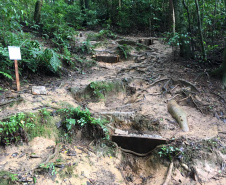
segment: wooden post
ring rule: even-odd
[[[9,56],[10,60],[14,60],[15,67],[16,83],[17,87],[17,91],[20,91],[20,83],[19,79],[18,64],[18,60],[21,60],[21,56],[20,47],[14,46],[8,46],[9,54]]]
[[[14,60],[15,66],[15,71],[16,79],[17,91],[20,91],[20,83],[19,78],[18,65],[18,61],[16,60]]]

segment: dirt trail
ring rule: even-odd
[[[0,117],[3,118],[18,112],[32,112],[44,107],[53,110],[59,107],[76,106],[88,107],[93,114],[97,117],[103,117],[109,120],[111,128],[116,128],[134,133],[156,135],[166,139],[177,138],[185,138],[189,140],[210,139],[216,137],[221,137],[224,144],[226,128],[225,129],[226,115],[225,103],[226,97],[225,90],[221,89],[219,81],[210,78],[206,74],[198,76],[198,70],[195,63],[185,61],[174,56],[170,47],[163,45],[160,39],[154,39],[154,44],[149,46],[150,50],[142,51],[131,50],[131,57],[127,60],[122,60],[117,63],[110,63],[98,62],[97,66],[85,71],[85,75],[77,72],[70,71],[69,76],[63,79],[58,79],[52,78],[40,80],[36,83],[22,83],[20,97],[24,98],[22,103],[1,109],[0,113]],[[87,182],[95,184],[162,184],[165,178],[168,167],[156,162],[157,158],[151,157],[142,158],[136,157],[130,154],[126,154],[123,159],[121,152],[118,152],[117,158],[109,157],[105,157],[94,152],[87,150],[86,146],[81,146],[81,142],[67,146],[73,148],[77,153],[76,157],[69,157],[61,150],[61,157],[69,164],[67,168],[69,176],[62,178],[58,175],[52,182],[51,176],[40,175],[37,179],[37,184],[83,184]],[[21,171],[33,173],[31,168],[47,157],[50,151],[44,149],[55,145],[54,141],[37,137],[35,141],[30,142],[28,146],[16,147],[7,147],[6,150],[1,149],[0,162],[0,170]],[[75,94],[71,93],[69,89],[76,88],[82,90],[93,81],[120,81],[125,82],[126,91],[107,96],[98,102],[85,99],[81,101]],[[178,101],[187,114],[190,131],[185,133],[180,129],[179,125],[167,111],[167,100],[172,98]],[[218,174],[219,166],[211,166],[212,161],[204,162],[196,165],[205,165],[206,169],[206,173],[211,176],[206,179],[206,184],[226,184],[224,178]],[[174,174],[172,180],[173,184],[198,184],[197,181],[192,181],[187,177],[182,175],[179,167],[174,169]],[[30,92],[32,85],[45,85],[48,93],[47,95],[32,95]],[[96,53],[103,53],[102,50],[107,50],[118,47],[117,40],[109,40],[105,45],[95,49]],[[43,157],[34,159],[27,158],[29,153],[34,153]],[[70,177],[70,165],[75,166],[73,173],[79,175]],[[131,40],[144,39],[142,38],[126,37],[126,39]],[[221,163],[226,164],[226,157],[222,154],[221,158],[225,160]],[[80,42],[85,40],[86,33],[84,32]],[[15,157],[11,157],[14,153],[18,153]],[[42,149],[38,147],[42,145]]]

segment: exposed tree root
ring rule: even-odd
[[[167,176],[164,183],[162,184],[164,185],[168,185],[170,182],[172,174],[173,166],[173,161],[171,161],[168,171]]]
[[[113,143],[116,147],[116,151],[119,151],[120,150],[125,153],[129,153],[135,155],[139,157],[145,157],[149,155],[154,151],[152,150],[148,152],[143,154],[142,152],[142,154],[140,153],[135,152],[131,150],[120,148],[122,147],[119,147],[117,143],[113,142]]]
[[[164,78],[159,80],[158,80],[149,85],[149,87],[147,88],[149,88],[154,85],[158,83],[166,80],[171,80],[168,78]]]
[[[11,103],[15,103],[23,100],[23,98],[21,97],[13,99],[12,99],[6,102],[0,103],[0,106],[4,106]]]
[[[200,92],[197,87],[193,84],[185,80],[180,79],[173,82],[180,82],[184,84],[184,85],[188,85],[192,87],[197,91],[200,93]]]
[[[178,96],[180,96],[180,94],[177,94],[172,97],[168,99],[167,98],[167,102],[171,100],[172,100]]]
[[[177,104],[175,100],[172,100],[168,102],[168,111],[172,116],[175,120],[176,119],[180,126],[183,131],[188,132],[189,130],[188,124],[187,121],[187,116],[184,110]]]
[[[163,90],[167,90],[166,86],[168,86],[168,84],[172,81],[173,84],[181,83],[187,86],[189,86],[193,88],[195,90],[200,93],[200,92],[196,86],[190,82],[187,81],[182,79],[175,80],[171,78],[165,78],[158,80],[149,85],[148,89],[149,88],[154,85],[158,83],[163,81],[168,80],[163,87]]]
[[[49,155],[44,162],[43,162],[35,167],[34,170],[40,167],[41,164],[45,165],[51,160],[56,157],[59,153],[60,147],[60,143],[59,143],[55,146],[54,153]]]
[[[193,103],[199,111],[203,114],[203,112],[196,103],[192,96],[190,96],[191,99]]]

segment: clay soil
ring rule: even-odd
[[[177,53],[172,51],[171,47],[164,45],[160,38],[152,38],[154,43],[147,48],[139,51],[132,48],[127,59],[122,58],[116,63],[97,62],[93,68],[85,68],[81,73],[67,68],[67,75],[60,78],[48,76],[33,75],[21,77],[21,92],[13,91],[12,86],[2,81],[1,87],[9,90],[0,93],[0,104],[12,100],[17,101],[19,97],[22,101],[9,106],[9,104],[0,107],[0,118],[2,119],[19,112],[34,112],[42,108],[46,108],[51,112],[57,108],[70,106],[88,108],[95,117],[108,119],[110,132],[114,133],[115,129],[125,130],[130,133],[156,135],[165,139],[176,146],[186,149],[190,147],[190,157],[182,162],[177,159],[174,166],[170,184],[226,184],[226,151],[225,147],[226,141],[226,90],[221,89],[221,80],[210,77],[207,72],[194,61],[188,61],[178,57]],[[109,185],[130,184],[154,184],[159,185],[163,183],[166,177],[170,162],[166,159],[160,158],[158,151],[144,157],[139,157],[129,153],[125,153],[118,148],[110,148],[99,143],[93,143],[77,135],[75,140],[70,143],[56,144],[54,137],[46,138],[38,137],[28,143],[21,146],[9,146],[0,148],[0,171],[8,171],[19,175],[19,179],[23,179],[23,184],[32,184],[35,176],[38,185],[63,184],[88,184]],[[83,91],[93,81],[122,81],[125,85],[126,90],[108,95],[98,101],[79,98],[75,93],[71,92],[72,87]],[[190,132],[183,132],[178,124],[167,110],[167,102],[172,99],[176,100],[187,115]],[[57,159],[61,161],[56,174],[52,174],[48,172],[37,172],[37,168],[44,160],[58,148],[57,155],[49,161],[55,162]],[[96,55],[104,54],[108,55],[110,51],[115,51],[118,45],[118,41],[109,39],[94,49]],[[35,85],[41,85],[46,87],[48,95],[32,95],[30,88]],[[76,42],[77,46],[84,41],[88,33],[84,32]],[[137,37],[124,37],[123,39],[134,41],[145,38]],[[205,141],[210,142],[210,151],[201,144]],[[69,150],[77,154],[72,156],[66,155]],[[31,154],[36,154],[38,158],[30,158]],[[187,170],[183,168],[184,163],[188,168]],[[212,146],[211,141],[218,144]],[[96,44],[96,41],[90,43]]]

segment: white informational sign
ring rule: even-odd
[[[11,60],[21,60],[21,56],[20,47],[14,46],[8,46],[9,54],[10,61]]]

